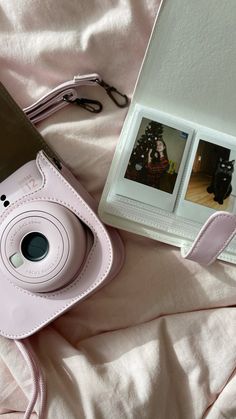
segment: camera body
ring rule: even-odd
[[[26,199],[18,206],[3,220],[0,228],[1,234],[1,261],[5,276],[16,285],[24,289],[34,292],[48,292],[60,288],[70,282],[79,271],[82,265],[86,251],[86,236],[85,229],[78,217],[61,203],[44,200],[28,200],[27,197],[37,192],[43,182],[35,161],[30,161],[13,174],[0,186],[1,193],[2,213],[12,203],[18,202],[23,195]]]
[[[93,292],[118,273],[123,263],[124,257],[123,245],[117,231],[104,226],[97,216],[95,203],[79,182],[64,165],[59,165],[50,160],[44,152],[40,151],[37,156],[36,160],[28,162],[0,184],[0,284],[2,299],[0,306],[0,334],[13,338],[19,338],[28,336],[41,328]]]

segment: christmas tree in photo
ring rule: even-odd
[[[166,145],[163,139],[163,126],[160,122],[150,121],[145,128],[145,132],[137,141],[131,155],[125,177],[132,180],[158,188],[159,186],[159,179],[163,173],[167,171],[169,167],[169,163],[167,155]]]

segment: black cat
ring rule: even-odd
[[[230,161],[220,158],[217,165],[215,172],[213,175],[211,184],[210,185],[207,189],[208,194],[209,193],[214,193],[214,201],[215,201],[222,205],[224,200],[230,195],[232,191],[232,187],[231,183],[232,179],[232,175],[234,171],[234,166],[235,160]]]

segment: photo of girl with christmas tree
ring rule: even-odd
[[[130,158],[126,172],[124,177],[128,179],[168,193],[172,193],[174,188],[178,173],[178,169],[180,165],[186,142],[186,134],[176,129],[165,125],[157,121],[150,120],[143,118]]]

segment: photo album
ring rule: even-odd
[[[236,132],[235,117],[231,109],[235,109],[236,101],[232,86],[235,86],[236,78],[232,74],[236,64],[231,58],[231,47],[223,50],[223,44],[227,41],[236,44],[235,40],[230,39],[230,31],[225,29],[225,22],[223,18],[222,29],[218,23],[218,14],[223,11],[215,8],[215,0],[209,0],[207,7],[202,0],[197,3],[191,0],[166,0],[162,2],[140,73],[130,108],[125,122],[99,206],[99,213],[104,222],[117,227],[186,249],[190,248],[204,223],[217,211],[226,211],[232,214],[236,213]],[[236,242],[234,238],[219,258],[236,264]],[[203,13],[206,13],[206,6],[211,14],[210,28],[204,26]],[[225,62],[232,62],[232,68],[223,66],[219,50],[224,56]],[[182,14],[183,3],[186,3],[186,14]],[[228,7],[222,13],[227,20]],[[172,27],[171,37],[167,30]]]

